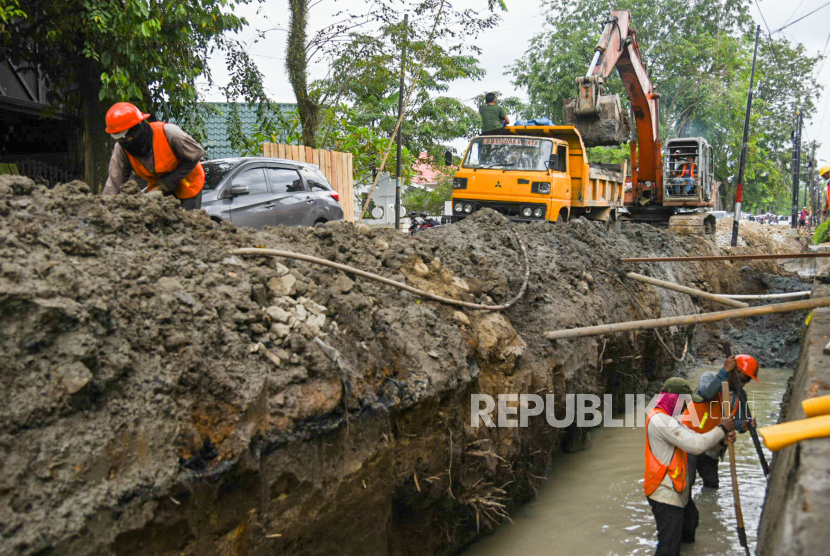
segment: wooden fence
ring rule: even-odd
[[[344,211],[344,220],[348,222],[354,222],[353,154],[312,148],[301,145],[288,145],[269,143],[263,143],[262,152],[265,157],[288,159],[317,165],[340,196],[339,202]]]

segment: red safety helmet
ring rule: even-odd
[[[737,368],[744,374],[750,377],[756,381],[761,382],[757,377],[759,365],[755,358],[749,355],[742,354],[736,356]]]
[[[131,103],[125,102],[120,102],[113,105],[108,111],[106,115],[106,132],[112,134],[116,134],[127,130],[150,117],[150,114],[142,113],[136,106]]]

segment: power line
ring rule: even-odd
[[[801,1],[798,6],[788,18],[783,24],[787,24],[795,15],[802,6],[803,5],[805,0],[801,0]]]
[[[829,1],[818,8],[794,21],[780,28],[775,31],[777,33],[788,27],[789,27],[811,15],[815,13],[825,7],[830,5]],[[756,5],[758,1],[756,0]]]

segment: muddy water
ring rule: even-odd
[[[512,516],[514,523],[501,526],[496,533],[469,547],[463,554],[467,556],[501,556],[510,553],[526,556],[587,554],[598,555],[652,555],[656,544],[656,531],[653,517],[642,491],[644,440],[644,430],[640,428],[600,428],[592,434],[590,449],[579,453],[558,455],[555,459],[547,481],[535,499],[524,506]],[[701,515],[695,544],[682,546],[683,555],[744,555],[738,542],[727,452],[726,459],[719,464],[720,490],[703,489],[699,476],[691,491]],[[753,553],[766,485],[750,435],[740,435],[736,445],[736,463],[742,509],[750,548]],[[759,427],[776,422],[781,400],[792,370],[762,369],[760,376],[762,383],[752,383],[747,390]],[[701,373],[714,368],[699,368],[690,381],[695,386]]]

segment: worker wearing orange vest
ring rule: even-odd
[[[117,194],[132,172],[147,181],[147,192],[158,190],[165,195],[172,195],[179,199],[184,210],[201,209],[202,188],[205,182],[205,172],[200,162],[205,150],[189,135],[174,124],[159,122],[146,123],[151,114],[143,114],[135,105],[122,101],[112,106],[106,116],[106,131],[117,141],[110,160],[108,179],[104,188],[104,194]]]
[[[694,542],[699,516],[696,506],[690,496],[690,486],[687,480],[687,454],[699,454],[716,447],[721,441],[734,441],[734,419],[728,418],[724,419],[710,431],[699,435],[683,425],[674,415],[679,415],[685,402],[681,395],[689,396],[694,403],[703,399],[694,394],[688,382],[681,378],[676,377],[666,380],[656,407],[647,414],[646,432],[644,490],[656,521],[658,540],[655,556],[679,556],[681,542]]]
[[[685,163],[680,168],[674,180],[676,184],[685,185],[684,195],[690,195],[695,184],[697,176],[696,171],[696,166],[693,156],[688,156]]]
[[[699,379],[696,394],[702,398],[704,402],[693,404],[698,423],[693,420],[683,420],[684,424],[697,432],[704,433],[716,426],[722,419],[722,382],[730,382],[730,397],[733,401],[731,413],[735,420],[735,427],[738,432],[743,433],[747,432],[750,426],[756,427],[756,419],[746,419],[747,396],[743,387],[752,380],[759,382],[758,376],[759,366],[757,360],[751,356],[743,354],[727,358],[721,370],[717,373],[711,371],[703,373]],[[705,488],[719,489],[718,466],[719,460],[723,458],[725,447],[717,447],[700,455],[690,456],[688,461],[690,486],[694,483],[698,473]],[[741,386],[739,399],[737,385],[733,383],[732,371],[738,369],[737,376]]]
[[[830,208],[830,165],[825,165],[819,168],[818,172],[823,179],[826,180],[825,187],[825,202],[823,208],[823,216],[826,220],[828,211]]]

